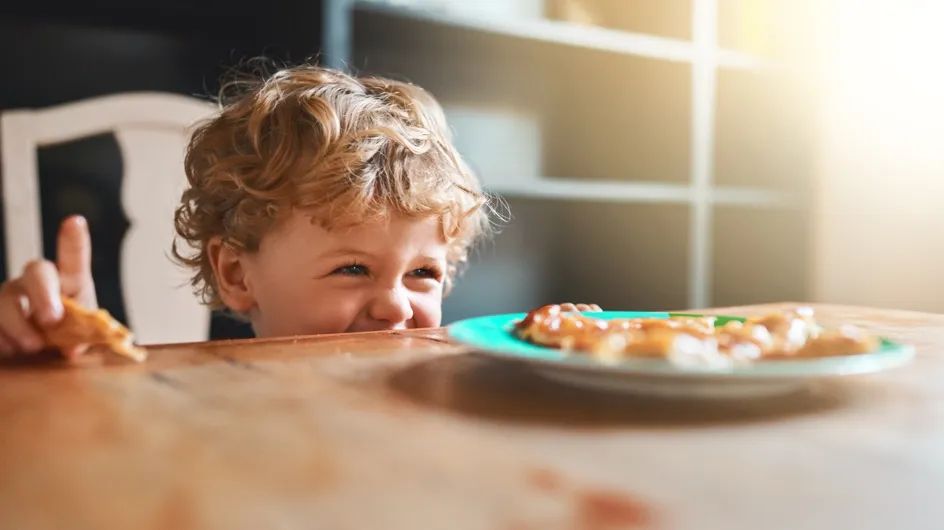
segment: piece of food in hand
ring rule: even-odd
[[[83,346],[100,347],[142,363],[147,357],[147,350],[134,345],[132,332],[116,320],[104,309],[91,310],[83,307],[72,299],[63,296],[63,319],[54,326],[45,330],[44,334],[47,344],[62,351]]]

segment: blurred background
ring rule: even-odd
[[[36,1],[4,3],[0,15],[0,111],[40,109],[106,95],[145,91],[204,98],[215,93],[227,68],[245,58],[262,55],[295,62],[316,55],[323,64],[412,81],[430,90],[445,106],[459,146],[488,188],[508,201],[512,218],[496,238],[475,252],[472,265],[445,303],[445,322],[480,314],[525,310],[550,301],[595,302],[608,309],[666,310],[780,301],[811,301],[944,311],[940,290],[944,275],[944,75],[936,54],[943,46],[944,9],[935,1],[883,0],[271,0],[263,4],[221,0],[71,3]],[[119,254],[129,223],[121,197],[125,161],[114,136],[106,133],[37,149],[45,254],[52,258],[58,221],[70,212],[87,215],[93,232],[94,268],[101,304],[124,321],[126,310]],[[215,317],[212,337],[246,336],[246,327]]]

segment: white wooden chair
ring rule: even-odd
[[[0,172],[4,194],[7,265],[9,274],[17,275],[28,261],[43,257],[43,249],[37,154],[37,148],[110,132],[114,134],[122,155],[124,171],[121,203],[130,225],[121,248],[121,283],[128,321],[138,341],[145,344],[198,341],[208,339],[210,312],[198,303],[189,285],[188,274],[170,259],[170,246],[173,236],[173,212],[186,183],[183,167],[183,159],[191,125],[215,112],[210,103],[193,98],[171,94],[142,92],[110,95],[39,109],[16,109],[0,113]]]

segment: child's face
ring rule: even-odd
[[[257,336],[262,337],[435,327],[440,324],[443,286],[448,246],[442,235],[438,217],[416,220],[395,217],[387,221],[360,225],[348,230],[329,231],[310,221],[310,217],[297,213],[263,238],[258,252],[239,256],[244,295],[235,305],[224,299],[232,308],[248,311]]]

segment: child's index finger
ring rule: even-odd
[[[61,276],[82,276],[91,274],[91,239],[86,219],[80,216],[72,216],[63,221],[58,234],[57,245],[57,257],[56,262]]]

